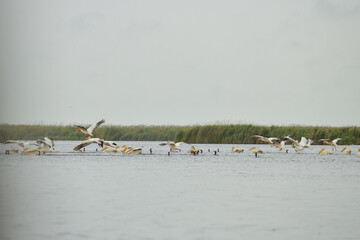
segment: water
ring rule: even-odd
[[[159,142],[125,142],[135,147],[143,146],[144,154],[134,156],[96,152],[96,145],[89,146],[84,153],[73,153],[72,149],[78,142],[55,142],[56,153],[37,156],[25,156],[17,154],[3,155],[8,146],[0,144],[0,239],[203,239],[360,239],[360,159],[355,155],[346,156],[338,152],[330,156],[319,155],[320,145],[300,153],[296,153],[292,150],[287,154],[265,145],[258,146],[266,152],[257,158],[247,150],[254,145],[240,145],[246,149],[244,153],[231,153],[232,145],[195,145],[205,151],[197,157],[186,153],[190,145],[182,145],[183,152],[168,154],[168,146],[159,146]],[[354,154],[359,146],[350,146]],[[219,148],[220,152],[215,156],[212,151]],[[151,147],[154,154],[148,154]]]

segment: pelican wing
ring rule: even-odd
[[[93,134],[91,133],[102,124],[105,123],[105,120],[103,119],[98,122],[89,127],[87,130],[89,134]]]
[[[339,141],[343,139],[341,138],[337,138],[333,140],[332,143],[335,144]]]
[[[76,146],[75,146],[73,150],[75,151],[79,151],[83,148],[95,142],[92,140],[86,140],[88,141],[83,141],[83,142]]]
[[[73,125],[76,127],[85,131],[86,131],[88,130],[84,127],[79,125]]]
[[[175,146],[177,147],[181,146],[184,142],[179,142],[175,143]]]

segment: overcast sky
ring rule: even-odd
[[[267,125],[328,125],[333,126],[360,125],[360,1],[325,0],[285,1],[252,0],[216,1],[202,0],[100,1],[0,0],[0,83],[0,123],[57,124],[93,123],[104,117],[107,124],[124,125],[178,125],[219,123],[247,123]]]

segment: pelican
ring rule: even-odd
[[[331,145],[332,147],[333,152],[334,150],[337,151],[337,145],[338,147],[337,142],[343,139],[341,138],[337,138],[331,141],[328,140],[330,139],[320,139],[319,142],[323,142],[324,144]]]
[[[22,154],[30,156],[40,155],[41,151],[39,150],[42,150],[42,147],[40,147],[37,149],[32,148],[28,147],[27,147],[20,153]]]
[[[314,142],[310,139],[308,139],[304,137],[301,137],[301,141],[298,143],[304,148],[310,148],[310,145]]]
[[[284,139],[286,139],[292,142],[293,146],[294,147],[296,152],[297,152],[301,151],[305,149],[305,146],[300,144],[298,141],[299,140],[295,140],[288,135],[289,136],[284,137]]]
[[[20,151],[18,149],[13,146],[10,146],[10,147],[9,151],[8,149],[9,153],[17,153]]]
[[[319,153],[319,154],[326,155],[331,155],[332,153],[332,151],[330,150],[325,149],[327,148],[323,148]]]
[[[236,149],[233,145],[232,150],[232,152],[239,153],[244,152],[244,149],[239,147],[236,147]]]
[[[181,151],[179,150],[181,149],[177,148],[185,142],[181,142],[173,143],[175,142],[170,142],[170,140],[167,141],[169,142],[161,143],[160,142],[160,146],[168,145],[170,147],[171,151]]]
[[[100,147],[103,147],[103,144],[104,140],[99,138],[91,138],[89,139],[84,141],[79,144],[80,145],[75,146],[73,150],[76,152],[82,152],[82,148],[83,148],[93,143],[97,143]]]
[[[133,155],[142,154],[142,149],[141,147],[135,148],[132,147],[128,148],[125,152],[125,153]]]
[[[43,145],[42,151],[45,152],[53,152],[54,150],[54,145],[55,145],[52,139],[47,137],[44,137],[44,140],[39,139],[37,140],[37,144],[41,145],[42,143]]]
[[[348,155],[351,154],[351,150],[346,147],[345,147],[341,150],[341,152],[345,152],[343,153]]]
[[[108,146],[104,148],[100,151],[103,151],[107,153],[118,153],[121,151],[117,150],[121,147],[119,146],[116,147]]]
[[[8,140],[4,142],[6,143],[4,144],[17,144],[23,148],[24,148],[24,149],[30,145],[40,146],[38,144],[32,143],[25,141],[27,142],[23,142],[16,140]]]
[[[264,153],[261,149],[256,147],[253,147],[248,150],[251,151],[256,154],[259,153],[260,154],[264,154]]]
[[[105,120],[103,119],[98,122],[92,125],[88,128],[87,129],[84,127],[80,125],[73,125],[75,126],[79,129],[76,130],[78,130],[85,134],[86,136],[87,134],[90,138],[94,136],[93,135],[92,132],[102,124],[105,123]]]
[[[275,146],[274,145],[274,140],[280,140],[280,139],[275,137],[271,137],[269,138],[258,135],[254,135],[251,137],[257,138],[259,141],[270,144],[271,147]]]
[[[280,143],[280,140],[273,140],[274,144],[273,142],[274,147],[279,148],[279,151],[286,150],[285,143],[288,141],[286,140],[282,140]]]
[[[188,153],[191,153],[193,155],[198,155],[200,151],[200,149],[196,148],[192,145],[190,149],[189,148]]]

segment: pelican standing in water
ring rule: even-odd
[[[343,152],[345,154],[350,155],[351,154],[351,150],[346,147],[345,147],[340,151]]]
[[[260,148],[254,147],[252,148],[250,148],[249,151],[252,151],[255,155],[256,158],[258,154],[264,154],[264,153]]]
[[[239,147],[236,147],[236,149],[233,145],[232,150],[232,152],[239,153],[244,152],[244,149]]]
[[[331,141],[328,140],[330,139],[320,139],[319,142],[323,142],[324,144],[331,145],[332,147],[333,152],[334,150],[337,151],[337,145],[338,147],[337,142],[343,139],[341,138],[337,138]]]
[[[200,151],[200,149],[196,148],[192,145],[190,149],[189,148],[188,153],[192,154],[193,155],[198,155]]]
[[[91,138],[92,136],[93,138],[93,136],[92,132],[102,124],[105,123],[105,120],[103,119],[98,122],[92,125],[88,128],[83,127],[85,126],[77,125],[73,125],[79,129],[76,129],[80,131]]]
[[[331,155],[332,153],[332,151],[325,148],[323,148],[319,153],[319,154],[326,155]]]

